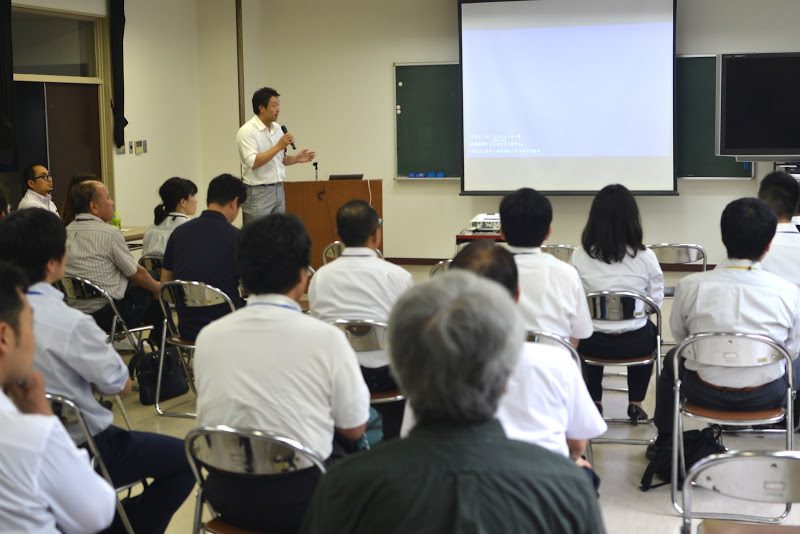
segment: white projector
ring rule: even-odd
[[[472,231],[483,232],[500,232],[500,218],[499,213],[481,213],[472,218],[470,225]]]

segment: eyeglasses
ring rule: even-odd
[[[49,181],[52,181],[53,177],[51,173],[48,172],[34,177],[34,180],[41,179]]]

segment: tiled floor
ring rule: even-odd
[[[678,532],[680,521],[670,503],[669,488],[665,486],[643,493],[637,487],[646,466],[643,446],[600,444],[593,446],[595,467],[602,480],[600,502],[607,532],[628,534],[643,532],[655,534]],[[182,438],[195,424],[194,420],[158,417],[152,407],[141,406],[136,395],[126,398],[126,405],[136,429],[163,433]],[[743,513],[767,513],[776,507],[746,503],[709,494],[699,493],[696,509],[736,510]],[[779,434],[765,437],[725,435],[725,445],[732,449],[754,449],[779,448],[783,438]],[[176,513],[167,533],[191,533],[194,498],[193,494]],[[604,400],[606,416],[623,415],[626,405],[624,395],[611,393]],[[608,434],[623,436],[645,436],[652,433],[652,428],[645,425],[635,428],[625,425],[613,425]],[[170,408],[193,409],[193,398],[191,393],[167,403]],[[410,271],[418,282],[427,278],[428,267],[411,267]],[[670,305],[668,300],[664,307],[664,323],[665,339],[670,340],[668,321]],[[645,406],[646,411],[652,415],[654,394],[652,381]],[[785,524],[800,525],[800,512],[792,512]],[[667,284],[673,284],[678,277],[668,275]],[[123,424],[119,417],[116,424]]]

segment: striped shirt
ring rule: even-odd
[[[117,228],[106,223],[96,216],[87,213],[77,214],[74,221],[67,226],[67,256],[66,275],[89,279],[104,289],[115,299],[123,299],[127,287],[129,277],[136,273],[138,266],[136,261],[126,245],[122,232]],[[75,302],[75,307],[87,313],[92,313],[100,309],[104,303],[100,300]]]

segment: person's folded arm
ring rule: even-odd
[[[161,284],[153,278],[145,268],[141,266],[138,266],[136,271],[131,275],[127,277],[130,282],[142,288],[151,293],[156,294],[160,291]]]
[[[97,325],[91,316],[85,314],[75,326],[67,342],[66,351],[70,352],[69,364],[75,372],[88,382],[92,383],[99,392],[107,395],[126,394],[131,388],[128,369],[120,356],[113,347],[106,339],[106,334]]]

